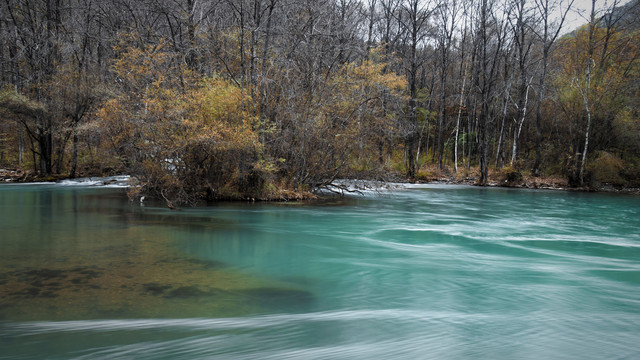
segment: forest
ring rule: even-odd
[[[293,199],[336,184],[337,179],[424,181],[445,175],[472,179],[477,184],[520,182],[522,178],[562,177],[570,186],[586,188],[606,184],[617,187],[640,187],[640,0],[589,3],[580,28],[568,29],[565,19],[577,10],[573,0],[6,0],[0,6],[0,168],[21,170],[40,180],[127,173],[132,175],[131,196],[152,195],[175,205],[215,199]]]

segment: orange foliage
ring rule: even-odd
[[[257,135],[254,130],[257,119],[247,109],[251,104],[251,98],[245,96],[241,90],[230,82],[220,78],[206,80],[203,86],[192,93],[191,98],[190,111],[188,116],[183,123],[190,128],[192,140],[196,141],[213,142],[220,149],[245,148],[257,151],[259,147]]]
[[[214,78],[203,81],[196,81],[190,72],[176,60],[174,55],[166,50],[163,43],[139,47],[130,41],[115,49],[121,54],[112,66],[119,85],[117,95],[104,103],[96,116],[115,152],[133,176],[137,177],[142,187],[134,190],[155,194],[173,203],[192,203],[202,198],[223,196],[221,192],[222,187],[242,194],[242,178],[248,176],[260,150],[255,131],[255,118],[248,109],[251,105],[251,99],[244,96],[240,89],[224,79]]]

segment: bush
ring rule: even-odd
[[[640,187],[640,158],[631,157],[625,161],[625,167],[620,174],[627,183],[628,186],[636,187]]]
[[[511,186],[516,185],[522,182],[523,176],[520,170],[516,167],[510,165],[503,168],[500,172],[499,178],[501,182],[507,185]]]
[[[608,184],[616,186],[625,186],[628,182],[621,176],[625,169],[625,162],[616,156],[606,151],[600,151],[594,160],[590,161],[586,169],[591,175],[591,180],[601,184]]]

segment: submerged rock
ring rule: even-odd
[[[262,306],[265,306],[271,308],[279,308],[283,307],[289,309],[298,310],[310,306],[314,301],[314,297],[312,293],[308,291],[288,288],[265,287],[261,288],[252,288],[240,291],[245,298]]]
[[[207,291],[203,291],[203,290],[196,286],[183,286],[170,291],[165,294],[165,298],[189,298],[193,297],[208,296],[213,294]]]
[[[43,268],[41,269],[37,269],[25,271],[21,273],[21,278],[27,278],[35,280],[39,280],[44,281],[56,278],[66,278],[67,274],[65,270]]]
[[[144,292],[149,293],[152,295],[157,296],[164,294],[164,292],[173,287],[170,285],[161,285],[157,283],[149,283],[147,284],[143,284],[144,290]]]

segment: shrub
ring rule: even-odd
[[[520,170],[516,167],[510,165],[505,167],[500,171],[499,176],[501,182],[507,185],[513,186],[518,184],[523,181],[523,176]]]
[[[589,163],[586,170],[592,175],[591,179],[602,184],[610,184],[616,186],[624,186],[627,182],[621,175],[625,169],[625,162],[616,156],[606,151],[599,151],[596,158]]]

